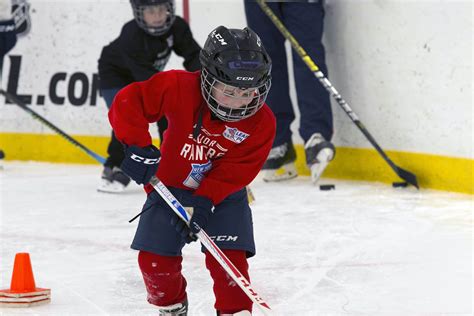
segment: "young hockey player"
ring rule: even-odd
[[[195,239],[194,233],[204,229],[245,277],[249,278],[247,258],[255,255],[251,210],[248,204],[245,186],[253,180],[263,165],[272,145],[275,132],[275,119],[265,100],[270,88],[271,61],[256,33],[249,29],[231,29],[221,26],[211,32],[200,54],[201,72],[190,72],[175,70],[158,73],[146,81],[128,85],[117,94],[109,113],[109,118],[116,136],[126,147],[125,158],[121,166],[122,170],[139,184],[146,184],[147,198],[132,245],[133,249],[139,250],[138,261],[148,293],[148,301],[159,307],[160,315],[187,315],[186,281],[181,272],[181,251],[185,244]],[[214,282],[215,305],[218,315],[251,315],[252,302],[227,274],[209,253],[205,252],[206,265]],[[182,204],[194,208],[189,228],[174,213],[148,183],[151,177],[155,174],[170,190]],[[152,146],[148,125],[163,118],[168,119],[168,128],[160,150]]]
[[[130,0],[135,18],[124,25],[119,37],[103,48],[99,61],[100,90],[109,109],[116,93],[125,86],[133,82],[146,80],[156,73],[163,70],[169,59],[172,51],[184,58],[183,67],[189,71],[195,71],[200,69],[199,58],[200,47],[194,39],[187,23],[181,18],[175,15],[175,5],[174,0]],[[97,190],[105,192],[121,192],[129,184],[130,180],[119,167],[124,157],[124,149],[113,133],[108,148],[108,157],[105,163],[101,182]],[[166,128],[166,119],[161,119],[158,124],[161,141],[163,141],[163,132]]]

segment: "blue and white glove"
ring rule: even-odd
[[[122,163],[120,168],[132,179],[138,184],[147,184],[150,180],[156,173],[161,155],[160,151],[156,147],[152,145],[145,148],[141,148],[133,145],[133,146],[126,147],[125,154],[125,158]]]
[[[197,240],[196,234],[202,229],[206,227],[212,212],[213,205],[211,200],[205,197],[199,196],[195,196],[195,201],[193,204],[193,214],[191,218],[189,228],[186,223],[177,216],[172,217],[171,224],[175,226],[176,231],[180,234],[185,242],[189,243]]]

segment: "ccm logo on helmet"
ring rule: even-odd
[[[238,76],[240,77],[236,77],[236,80],[247,81],[253,81],[254,79],[254,77],[244,77]]]
[[[221,44],[222,45],[227,45],[227,41],[226,43],[225,41],[221,34],[217,33],[216,33],[215,29],[212,33],[212,36],[216,38]]]
[[[160,159],[158,158],[146,158],[139,156],[135,154],[132,154],[130,158],[138,162],[140,162],[146,164],[152,165],[153,164],[158,164],[158,163]]]

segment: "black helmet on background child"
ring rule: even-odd
[[[171,27],[175,19],[175,0],[130,0],[133,9],[133,13],[135,18],[136,23],[147,33],[153,36],[159,36],[165,34]],[[160,5],[164,5],[167,11],[167,16],[166,20],[163,25],[157,26],[151,26],[146,23],[144,19],[144,11],[147,7],[158,6]]]
[[[202,66],[201,77],[201,86],[202,94],[212,112],[220,119],[226,121],[238,121],[253,115],[263,106],[271,85],[271,60],[264,48],[258,35],[249,28],[239,29],[228,29],[223,26],[219,26],[210,33],[200,53],[200,61]],[[218,103],[212,93],[216,88],[216,84],[220,84],[220,90],[225,91],[228,87],[251,91],[251,102],[246,106],[239,108],[230,108]],[[225,96],[232,97],[230,94]]]
[[[17,37],[24,36],[28,34],[31,28],[31,20],[29,10],[30,12],[30,4],[25,0],[12,0],[11,2],[12,6],[12,10],[11,14],[15,24],[16,33]]]

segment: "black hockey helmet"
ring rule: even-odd
[[[25,0],[12,0],[11,2],[12,6],[12,10],[11,14],[15,24],[16,34],[19,37],[27,35],[30,31],[31,27],[31,19],[29,11],[30,11],[30,4]]]
[[[210,33],[200,53],[200,61],[202,66],[201,77],[201,86],[202,94],[212,112],[223,121],[237,121],[253,115],[263,106],[271,85],[271,60],[256,33],[247,27],[243,29],[228,29],[223,26],[219,26]],[[230,108],[218,102],[214,96],[215,90],[219,90],[229,97],[233,96],[224,93],[230,89],[237,88],[249,92],[252,101],[247,105],[239,108]]]
[[[175,19],[175,0],[130,0],[133,9],[133,13],[136,21],[140,28],[141,28],[150,35],[157,36],[163,35],[165,33],[170,29]],[[146,7],[155,6],[159,5],[165,5],[167,12],[167,17],[165,22],[163,25],[156,27],[148,25],[147,24],[144,19],[144,11]]]

